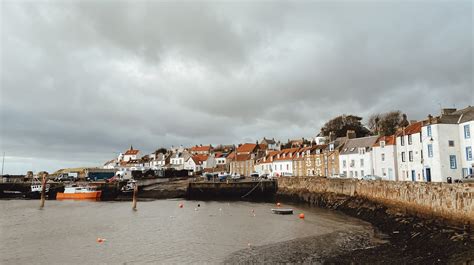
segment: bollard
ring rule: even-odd
[[[46,185],[46,181],[45,174],[42,174],[42,182],[41,197],[40,208],[44,208],[45,202],[45,195]]]
[[[133,197],[132,208],[135,212],[137,209],[137,199],[138,187],[137,183],[134,183]]]

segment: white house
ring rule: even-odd
[[[398,180],[403,181],[424,181],[423,164],[423,151],[421,127],[423,122],[419,122],[414,122],[406,127],[399,130],[396,135],[396,146],[398,170]]]
[[[127,150],[123,156],[123,161],[127,162],[131,160],[135,160],[139,159],[139,152],[141,151],[133,149],[133,146],[131,146],[129,150]]]
[[[183,169],[184,169],[184,164],[191,156],[187,151],[183,151],[181,152],[177,152],[173,153],[170,159],[170,165],[176,169],[178,170]]]
[[[299,149],[300,148],[287,148],[289,149],[284,149],[280,151],[273,156],[272,167],[272,175],[275,176],[292,176],[293,174],[293,158],[295,154]]]
[[[186,170],[191,170],[194,172],[202,171],[203,169],[203,160],[201,160],[199,156],[191,156],[184,162],[183,167]]]
[[[379,136],[370,136],[367,137],[348,139],[345,143],[340,153],[339,158],[339,164],[340,170],[339,172],[343,173],[346,177],[353,178],[361,178],[366,175],[374,174],[372,163],[372,148]]]
[[[398,172],[397,159],[395,135],[389,136],[382,136],[378,139],[374,145],[372,150],[372,154],[374,174],[381,177],[386,180],[398,180]]]
[[[428,120],[424,121],[422,129],[422,134],[426,139],[423,143],[423,150],[425,155],[424,164],[424,173],[426,181],[441,182],[446,182],[449,176],[452,181],[459,179],[472,172],[472,150],[473,142],[470,136],[470,130],[474,117],[474,107],[470,107],[456,111],[456,109],[443,109],[441,115],[437,117],[428,116]]]
[[[462,177],[470,174],[474,174],[474,161],[473,157],[474,151],[474,107],[470,106],[462,110],[456,112],[461,112],[461,115],[459,119],[459,141],[460,153],[460,166],[462,169]]]

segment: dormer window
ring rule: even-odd
[[[329,151],[334,151],[334,144],[330,144],[329,147]]]
[[[352,148],[351,147],[350,152],[352,152],[356,149],[354,148]]]
[[[385,141],[380,141],[380,147],[383,148],[385,147]]]

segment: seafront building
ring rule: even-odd
[[[371,136],[359,138],[354,138],[348,135],[348,139],[344,145],[342,150],[339,156],[339,160],[340,171],[344,175],[349,178],[356,178],[360,179],[366,175],[373,175],[374,173],[373,166],[372,149],[378,138],[378,136]]]
[[[253,173],[270,176],[338,177],[361,178],[366,175],[376,175],[386,180],[439,182],[456,181],[474,172],[473,154],[474,106],[461,109],[443,109],[437,118],[429,115],[427,119],[420,121],[412,121],[407,126],[399,128],[394,135],[384,136],[372,136],[356,138],[355,131],[348,130],[345,137],[338,137],[331,131],[327,137],[318,136],[311,140],[304,139],[289,140],[283,144],[277,140],[264,137],[260,142],[235,145],[196,145],[188,148],[181,146],[162,149],[147,155],[141,155],[140,150],[131,147],[116,158],[104,163],[103,168],[117,170],[157,170],[161,169],[186,170],[198,175],[204,172],[226,172],[249,176]]]
[[[373,169],[374,175],[379,176],[386,180],[398,180],[397,152],[396,151],[396,143],[395,134],[390,136],[382,136],[378,138],[374,145],[372,149]]]

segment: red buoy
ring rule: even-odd
[[[184,205],[181,203],[179,204],[179,208],[183,208]]]
[[[305,217],[304,213],[300,213],[299,216],[300,219],[304,219]]]
[[[277,205],[279,208],[281,205],[281,203],[278,202]]]

